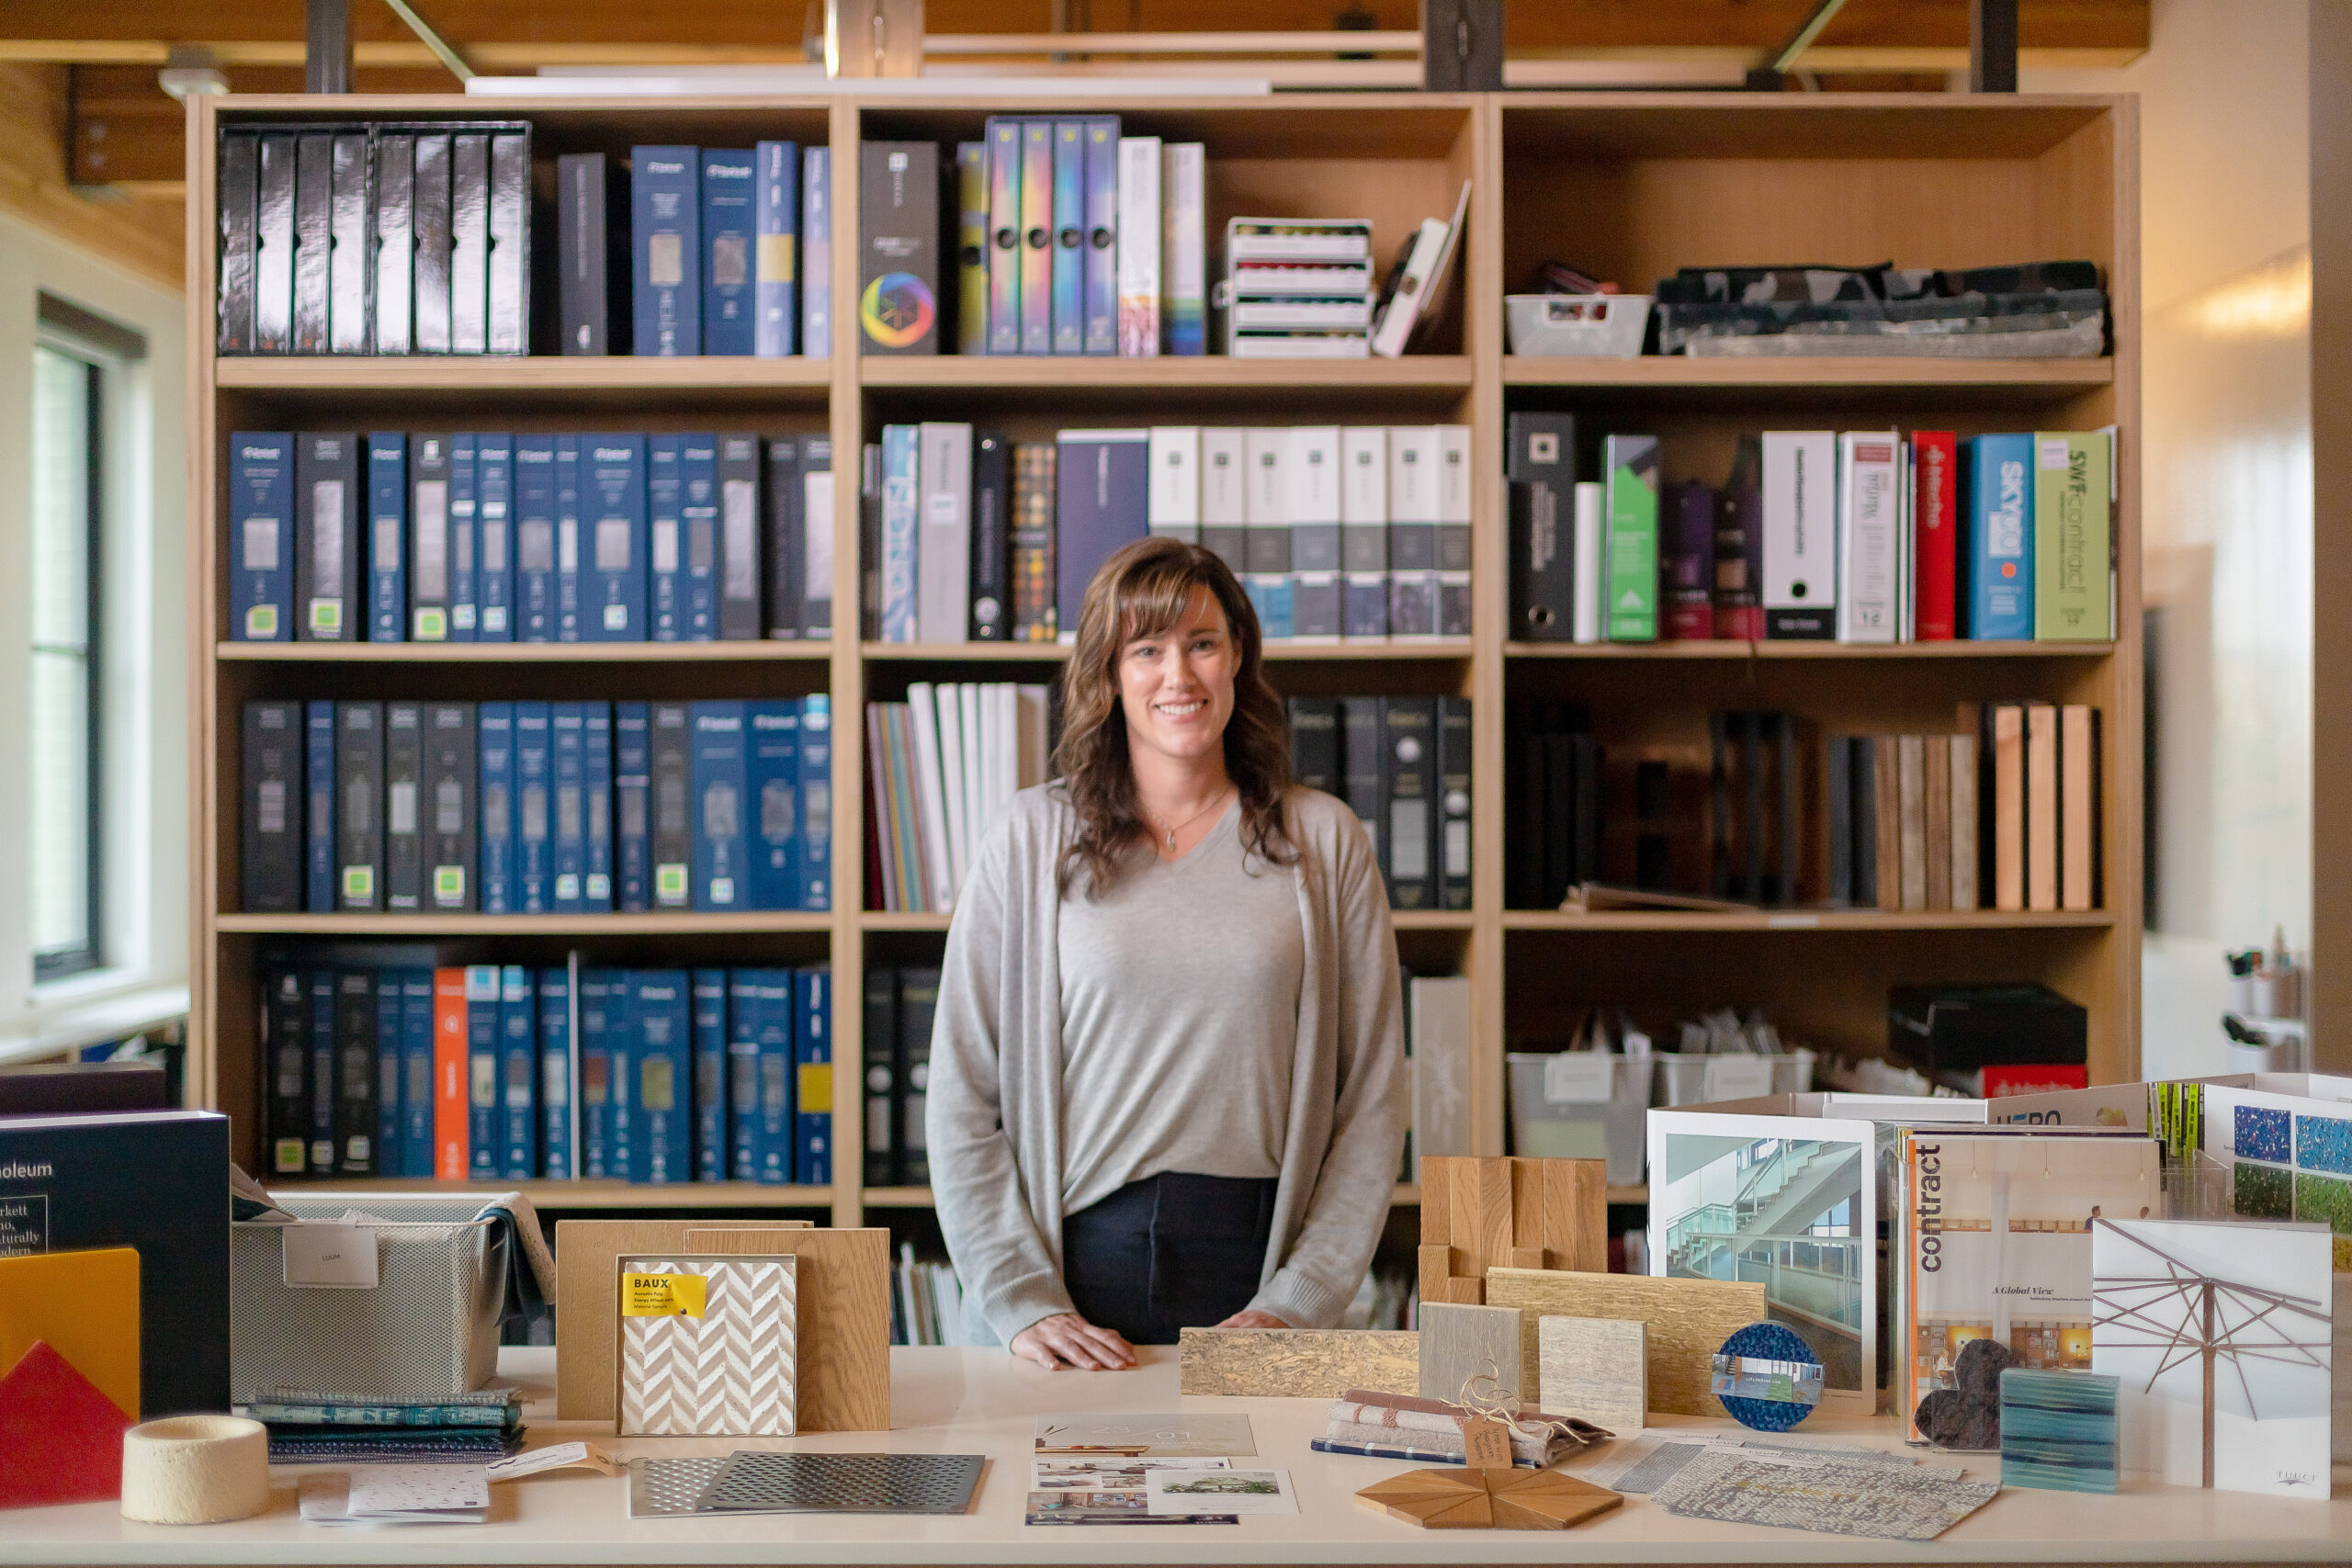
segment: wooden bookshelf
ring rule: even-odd
[[[864,966],[935,960],[948,919],[863,910],[863,705],[923,678],[1050,680],[1068,650],[1053,644],[888,645],[858,641],[856,452],[887,422],[922,418],[989,420],[1028,440],[1067,424],[1449,421],[1472,425],[1476,474],[1474,635],[1464,640],[1270,649],[1271,678],[1288,694],[1387,690],[1475,698],[1473,908],[1396,914],[1406,962],[1474,978],[1473,1135],[1478,1153],[1505,1150],[1504,1052],[1553,1040],[1592,1002],[1687,1011],[1728,1003],[1763,1005],[1792,1040],[1858,1053],[1883,1043],[1885,985],[1897,979],[2042,979],[2088,1007],[2095,1081],[2138,1071],[2142,829],[2136,109],[2131,98],[1923,95],[1351,94],[1136,100],[1119,107],[1136,130],[1207,144],[1210,231],[1235,212],[1369,217],[1384,264],[1410,228],[1475,182],[1461,275],[1426,354],[1367,362],[861,357],[855,334],[858,139],[972,140],[989,114],[1097,109],[1080,91],[1038,99],[755,98],[657,100],[199,96],[189,101],[192,1001],[189,1098],[235,1116],[241,1158],[256,1147],[255,963],[265,949],[322,940],[432,940],[470,956],[583,949],[625,962],[830,962],[838,1083],[856,1081]],[[228,358],[213,355],[214,132],[222,124],[427,117],[533,119],[536,157],[659,141],[741,146],[773,136],[834,147],[833,339],[828,358]],[[831,434],[835,453],[834,638],[816,644],[254,645],[227,641],[223,441],[230,429],[366,427],[730,429]],[[672,913],[600,917],[245,915],[237,911],[238,710],[251,697],[749,696],[819,692],[834,704],[834,911],[818,915]],[[2112,643],[1529,645],[1509,641],[1504,419],[1519,408],[1574,411],[1585,431],[1648,430],[1663,437],[1664,479],[1720,480],[1741,432],[1767,428],[2119,428],[2118,631]],[[2078,915],[1792,910],[1717,915],[1506,910],[1503,763],[1507,702],[1533,696],[1587,703],[1605,744],[1688,743],[1714,706],[1786,706],[1827,729],[1948,729],[1957,703],[2021,695],[2103,708],[2104,908]],[[1502,299],[1553,256],[1639,290],[1677,267],[1799,256],[1959,266],[2065,256],[2095,259],[2109,276],[2114,355],[2098,360],[1518,358],[1505,353]],[[548,1209],[822,1209],[836,1224],[931,1204],[927,1188],[864,1188],[860,1096],[835,1104],[836,1181],[828,1188],[522,1182]]]

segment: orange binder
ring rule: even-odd
[[[465,971],[462,967],[440,967],[434,973],[434,1121],[435,1174],[437,1179],[461,1180],[468,1179],[469,1118],[468,1024]]]

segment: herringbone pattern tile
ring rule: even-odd
[[[797,1260],[788,1257],[623,1261],[628,1271],[702,1275],[707,1281],[704,1315],[622,1318],[621,1436],[791,1436],[797,1432]]]

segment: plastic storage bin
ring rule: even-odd
[[[1513,1152],[1525,1157],[1605,1158],[1609,1184],[1629,1187],[1642,1182],[1645,1157],[1645,1114],[1651,1099],[1653,1058],[1577,1052],[1507,1055]]]
[[[1642,353],[1653,297],[1634,295],[1535,295],[1507,296],[1506,307],[1510,352],[1516,355],[1550,356],[1635,357]]]
[[[1656,1104],[1663,1108],[1763,1095],[1810,1092],[1815,1055],[1811,1050],[1798,1048],[1782,1055],[1657,1053]],[[1769,1069],[1769,1082],[1757,1081],[1758,1063]]]

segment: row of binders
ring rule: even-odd
[[[863,1007],[865,1183],[867,1187],[927,1186],[931,1180],[925,1128],[928,1068],[941,976],[937,966],[872,966],[865,972]]]
[[[1465,698],[1400,696],[1290,697],[1287,707],[1294,781],[1340,798],[1363,822],[1395,909],[1469,909],[1471,902],[1472,703]]]
[[[476,120],[448,123],[347,124],[255,131],[226,129],[219,136],[218,350],[221,355],[526,354],[530,320],[531,128],[528,123]]]
[[[1243,582],[1267,639],[1324,641],[1464,637],[1470,635],[1472,494],[1468,426],[1192,426],[1062,430],[1052,444],[1021,442],[961,423],[886,425],[882,443],[866,448],[867,635],[877,641],[1072,640],[1086,586],[1113,552],[1150,534],[1200,545],[1218,555]]]
[[[2103,905],[2101,710],[2086,705],[2020,702],[1989,704],[1973,716],[1973,727],[1956,734],[1836,736],[1828,740],[1826,805],[1829,825],[1831,902],[1890,911],[1990,908],[2013,912],[2090,911]]]
[[[247,702],[243,717],[242,907],[246,912],[568,914],[669,910],[823,911],[831,908],[831,810],[830,698],[819,694],[797,699],[694,702]]]
[[[1876,644],[1963,639],[2105,641],[2114,636],[2112,431],[1996,434],[1962,438],[1951,432],[1770,432],[1743,439],[1721,490],[1695,479],[1662,488],[1660,442],[1655,435],[1610,434],[1599,445],[1599,479],[1580,480],[1574,415],[1522,412],[1508,420],[1512,637],[1525,641],[1640,642],[1660,639],[1809,639]]]
[[[953,149],[957,268],[951,301],[941,265],[942,147],[927,142],[870,142],[862,149],[860,323],[867,353],[930,355],[953,350],[965,355],[1195,355],[1206,353],[1204,146],[1122,134],[1118,116],[1035,118],[993,116],[985,123],[983,140]]]
[[[559,298],[562,352],[574,355],[828,356],[831,333],[830,148],[775,141],[734,150],[680,145],[641,145],[631,148],[626,227],[611,198],[604,153],[566,154],[558,159],[560,281]],[[616,310],[613,258],[628,256],[628,316]]]
[[[565,966],[268,965],[263,971],[264,1111],[272,1175],[494,1180],[578,1178],[653,1183],[731,1180],[822,1186],[831,1179],[830,971],[826,967],[646,969],[582,967],[577,954]]]
[[[866,857],[870,907],[891,912],[951,912],[984,835],[1008,811],[1016,792],[1047,781],[1049,761],[1050,696],[1046,685],[910,682],[905,703],[869,703],[866,711]]]
[[[685,641],[829,638],[831,631],[833,493],[830,439],[749,434],[236,432],[230,438],[231,638],[248,641]]]

